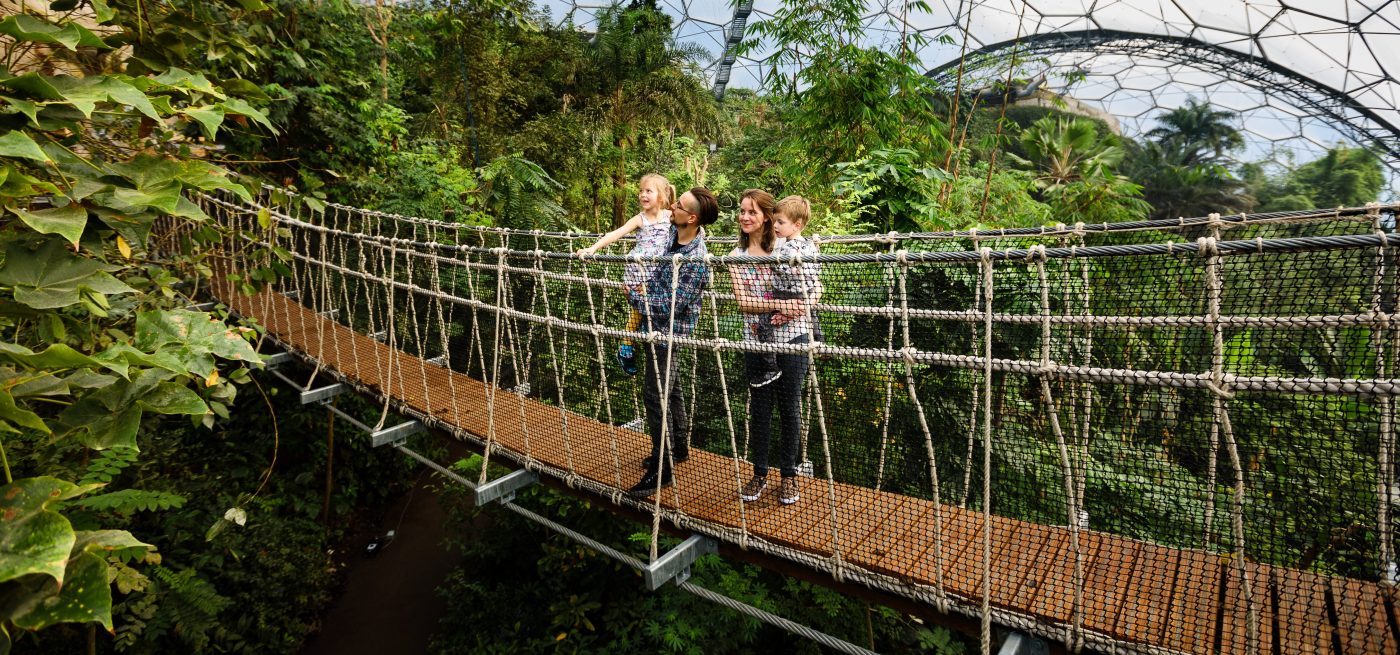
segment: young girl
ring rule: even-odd
[[[651,172],[640,179],[638,198],[642,210],[621,226],[600,238],[594,245],[576,251],[581,255],[593,255],[600,249],[635,231],[639,230],[634,247],[627,256],[652,257],[665,255],[670,244],[671,213],[668,208],[674,196],[674,189],[665,177]],[[628,262],[624,269],[624,283],[627,288],[642,290],[655,267],[654,263]],[[637,371],[634,343],[629,337],[618,349],[617,358],[624,372],[633,376]],[[635,331],[641,325],[642,316],[633,308],[626,327],[627,331]]]

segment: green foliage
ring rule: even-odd
[[[939,95],[932,82],[918,68],[915,54],[924,37],[911,34],[894,55],[879,48],[860,46],[865,29],[863,4],[853,0],[813,5],[795,0],[786,0],[768,19],[749,24],[753,38],[740,45],[741,54],[754,52],[762,43],[774,49],[764,79],[770,97],[779,100],[784,130],[776,134],[769,159],[780,165],[784,178],[798,189],[827,186],[836,176],[836,163],[856,161],[879,149],[911,149],[921,158],[945,162],[951,147],[947,129],[932,99]],[[925,4],[916,2],[908,6],[915,11],[929,11]]]
[[[1140,197],[1142,188],[1115,171],[1124,158],[1124,151],[1113,136],[1101,136],[1094,121],[1046,116],[1038,120],[1022,132],[1019,143],[1024,156],[1009,152],[1008,158],[1018,166],[1035,173],[1035,184],[1058,221],[1065,223],[1084,222],[1100,223],[1143,218],[1149,207]]]
[[[115,482],[133,462],[138,434],[157,425],[148,415],[182,414],[212,424],[212,403],[234,398],[233,385],[217,371],[259,362],[244,333],[205,313],[172,310],[182,274],[192,282],[211,273],[193,241],[156,251],[150,240],[156,224],[198,224],[208,219],[189,196],[216,188],[251,198],[224,170],[194,155],[229,122],[274,133],[271,122],[247,100],[247,85],[212,82],[205,74],[171,66],[173,53],[197,43],[212,58],[239,37],[201,24],[184,24],[172,17],[199,5],[176,2],[129,3],[119,0],[103,5],[97,16],[115,30],[102,38],[64,14],[11,16],[0,23],[0,31],[11,37],[0,48],[13,76],[0,81],[0,204],[11,220],[0,242],[5,254],[0,270],[0,285],[13,301],[0,308],[1,352],[0,427],[7,504],[25,520],[7,521],[0,531],[5,553],[0,585],[4,620],[23,630],[39,630],[54,624],[95,622],[111,630],[112,579],[134,589],[143,577],[125,564],[153,557],[154,548],[122,530],[101,529],[102,515],[180,506],[179,494],[118,489],[101,495],[78,498],[98,486]],[[116,448],[122,453],[99,458],[83,473],[74,464],[87,450]],[[206,15],[243,15],[240,10],[204,7]],[[43,59],[33,58],[35,43],[48,47]],[[11,467],[8,449],[16,449],[17,477]],[[206,242],[222,238],[212,230],[197,238]],[[124,63],[126,74],[106,73]],[[81,486],[62,480],[70,474]]]
[[[1258,210],[1267,212],[1350,206],[1359,206],[1377,200],[1384,185],[1384,176],[1380,159],[1371,151],[1359,148],[1336,147],[1331,149],[1319,159],[1305,163],[1281,175],[1272,177],[1265,174],[1261,166],[1245,167],[1245,177],[1254,195],[1262,200]]]

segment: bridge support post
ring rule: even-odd
[[[649,590],[655,590],[673,579],[678,585],[689,579],[691,565],[703,554],[714,554],[718,552],[717,543],[714,539],[700,535],[692,535],[683,542],[666,553],[646,567],[643,571]]]
[[[495,502],[508,503],[514,500],[516,491],[539,482],[538,474],[526,469],[519,469],[502,477],[478,486],[474,490],[476,505],[480,507]]]
[[[1043,641],[1020,632],[1008,632],[1005,637],[997,655],[1049,655],[1049,646]]]

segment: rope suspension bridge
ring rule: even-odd
[[[685,260],[571,255],[588,235],[471,227],[332,205],[317,211],[287,192],[267,188],[253,203],[211,194],[198,200],[206,214],[250,237],[224,242],[210,292],[314,369],[301,394],[312,401],[327,383],[347,385],[382,402],[375,438],[396,443],[412,425],[440,430],[478,447],[487,457],[652,517],[651,564],[666,557],[658,546],[662,526],[775,557],[980,624],[984,653],[992,624],[1032,634],[1074,651],[1165,653],[1400,653],[1395,527],[1397,356],[1396,206],[994,231],[841,236],[817,239],[822,255],[809,261],[709,255],[699,325],[689,336],[626,332],[622,268],[629,262],[678,269]],[[739,498],[753,459],[742,353],[761,350],[806,356],[798,503],[784,506],[770,493],[751,503]],[[643,499],[627,495],[649,450],[639,376],[629,377],[612,360],[620,339],[680,352],[679,388],[686,408],[688,461],[674,463],[674,483]],[[796,344],[746,343],[730,280],[736,267],[819,264],[822,295],[814,307],[824,338]],[[730,249],[722,237],[707,237],[712,254]],[[490,487],[484,465],[476,488]]]

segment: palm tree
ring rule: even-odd
[[[1212,213],[1233,213],[1253,210],[1255,198],[1248,193],[1248,185],[1220,163],[1211,161],[1186,162],[1181,150],[1152,141],[1143,145],[1131,147],[1125,171],[1130,178],[1143,185],[1145,198],[1152,207],[1151,218],[1157,219],[1202,216]]]
[[[1190,98],[1185,106],[1174,109],[1158,117],[1159,126],[1144,135],[1164,148],[1177,151],[1180,156],[1176,158],[1181,164],[1219,162],[1225,154],[1242,148],[1244,144],[1243,136],[1233,123],[1239,117],[1233,112],[1214,109],[1209,103]]]
[[[1066,222],[1098,222],[1128,220],[1142,217],[1150,207],[1141,199],[1141,187],[1115,171],[1126,155],[1117,138],[1111,135],[1100,136],[1094,121],[1045,116],[1022,131],[1019,143],[1024,156],[1008,152],[1008,157],[1016,166],[1033,172],[1035,184],[1043,201],[1050,205],[1059,220]]]
[[[627,151],[651,134],[679,130],[692,133],[712,130],[718,123],[716,106],[699,77],[692,72],[692,63],[702,51],[697,47],[679,45],[675,40],[670,18],[659,10],[655,0],[635,0],[627,6],[613,5],[599,15],[597,36],[591,44],[590,56],[601,77],[597,108],[609,127],[618,158],[612,175],[614,184],[613,211],[614,226],[626,221]]]

